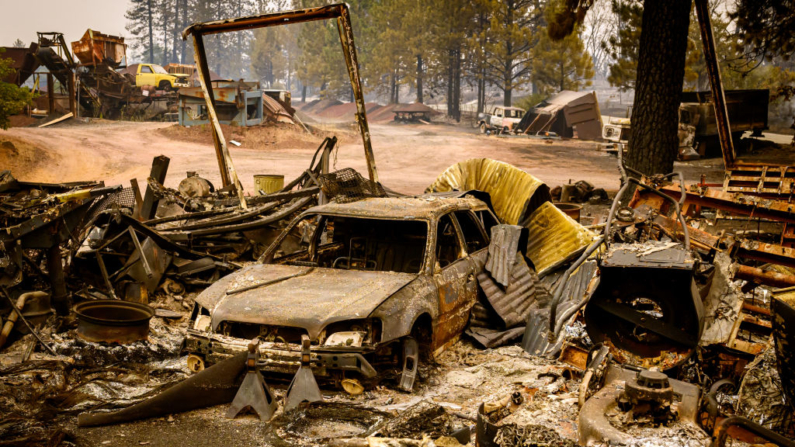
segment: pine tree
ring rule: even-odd
[[[548,94],[565,90],[578,90],[584,86],[589,86],[594,75],[593,63],[591,57],[585,50],[579,35],[575,32],[558,41],[553,41],[549,36],[546,29],[539,29],[539,41],[533,49],[532,77],[533,81],[538,87],[541,93]]]
[[[17,38],[14,42],[13,45],[13,47],[18,48],[23,48],[27,46],[21,39]]]
[[[504,106],[510,106],[512,101],[512,92],[530,82],[529,73],[531,69],[531,50],[537,39],[536,32],[542,16],[538,0],[475,0],[476,5],[485,9],[490,19],[489,27],[484,31],[484,55],[487,80],[503,91],[503,102]]]
[[[9,117],[19,113],[32,102],[33,96],[29,89],[17,86],[17,85],[0,81],[0,128],[7,129],[10,124]],[[9,58],[4,58],[2,54],[5,50],[0,47],[0,80],[16,72],[12,66],[13,60]]]
[[[641,31],[641,24],[643,13],[643,5],[639,2],[612,0],[612,9],[618,20],[618,32],[616,36],[611,36],[607,42],[603,42],[604,48],[608,50],[611,58],[614,62],[609,67],[608,80],[612,86],[618,87],[622,91],[634,89],[637,72],[637,64]]]
[[[149,63],[154,63],[154,39],[153,30],[154,26],[153,5],[154,0],[130,0],[131,7],[126,11],[125,16],[128,22],[126,26],[127,31],[133,36],[133,44],[129,47],[140,51],[140,55]]]

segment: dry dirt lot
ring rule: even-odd
[[[219,182],[217,162],[208,129],[182,129],[171,123],[127,122],[99,122],[85,123],[74,121],[46,128],[14,128],[0,133],[0,168],[9,169],[20,180],[50,182],[89,180],[104,180],[107,185],[128,184],[131,177],[144,184],[154,156],[163,154],[171,158],[167,186],[176,187],[187,171],[195,171],[214,182]],[[568,181],[586,179],[598,187],[613,190],[618,188],[618,174],[615,157],[597,150],[597,143],[573,140],[548,142],[515,138],[501,138],[477,134],[474,129],[444,125],[406,125],[376,124],[371,126],[374,151],[381,180],[389,188],[406,193],[421,193],[447,166],[470,158],[489,157],[511,163],[538,177],[553,187]],[[256,133],[230,128],[225,129],[243,146],[229,146],[244,188],[251,191],[255,174],[283,174],[288,181],[307,169],[313,153],[325,135],[338,134],[342,142],[336,161],[337,168],[352,167],[366,175],[361,139],[351,126],[338,124],[322,126],[318,136],[309,136],[302,132],[282,129]],[[719,181],[722,164],[719,158],[681,165],[690,181],[698,180],[697,168],[712,171]]]

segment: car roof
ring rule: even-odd
[[[307,210],[304,214],[327,214],[374,218],[415,220],[430,220],[435,219],[451,211],[465,209],[488,209],[487,203],[468,195],[463,197],[455,197],[450,194],[441,194],[431,194],[409,197],[368,198],[348,203],[338,203],[334,202],[324,205],[316,206]]]

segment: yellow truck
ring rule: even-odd
[[[125,73],[135,76],[135,86],[154,86],[160,90],[175,90],[184,87],[189,87],[188,79],[190,75],[169,73],[161,66],[156,64],[151,64],[142,63],[138,64],[132,64],[125,69]]]

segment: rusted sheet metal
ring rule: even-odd
[[[736,162],[734,166],[726,169],[723,187],[724,192],[740,193],[775,199],[785,200],[795,192],[795,167],[791,166]]]
[[[743,239],[736,242],[731,248],[731,252],[733,256],[769,263],[783,265],[789,267],[795,268],[795,249],[775,244],[765,243],[752,240]]]
[[[216,102],[221,102],[235,104],[238,90],[234,88],[213,88],[214,98]],[[180,88],[179,95],[189,97],[200,98],[205,99],[206,95],[201,87],[189,87],[185,88]]]
[[[78,320],[77,334],[80,338],[93,342],[103,342],[125,344],[147,339],[149,331],[149,322],[155,313],[153,309],[144,304],[115,300],[98,300],[83,302],[75,306],[74,310]]]
[[[528,238],[527,255],[532,261],[538,274],[542,276],[564,262],[570,259],[594,241],[597,237],[596,235],[569,217],[550,202],[545,202],[530,217],[527,226],[529,230]]]
[[[263,105],[265,114],[269,115],[274,121],[291,124],[296,122],[293,116],[281,103],[267,94],[263,94]]]
[[[704,56],[714,102],[715,114],[725,167],[730,168],[735,164],[736,155],[732,139],[727,107],[723,87],[710,16],[708,0],[695,0],[695,7],[701,32]]]
[[[347,4],[341,3],[321,7],[273,13],[193,24],[183,31],[183,40],[192,35],[194,39],[195,57],[199,70],[201,85],[206,89],[205,85],[210,76],[206,61],[202,36],[212,34],[305,22],[336,18],[342,48],[357,108],[356,116],[363,142],[369,177],[372,182],[378,182],[379,180],[374,158],[365,107],[364,96],[349,11]],[[211,114],[216,142],[216,150],[220,153],[224,153],[223,157],[228,158],[225,141],[216,134],[220,132],[220,126],[216,130],[214,108],[211,94],[207,94],[208,104]]]
[[[795,402],[795,374],[791,373],[795,370],[795,323],[795,288],[791,287],[774,292],[771,305],[773,333],[779,372],[783,387],[790,402]]]
[[[548,335],[550,314],[548,309],[541,308],[534,311],[527,320],[527,327],[522,342],[522,348],[532,355],[556,358],[561,350],[563,341],[562,337],[554,343],[550,343]],[[596,261],[590,260],[585,262],[575,271],[566,285],[562,294],[563,300],[558,304],[556,327],[560,324],[560,319],[569,314],[569,310],[573,308],[583,301],[592,289],[591,284],[596,282],[594,276],[597,270]]]
[[[522,238],[523,228],[519,226],[502,224],[492,227],[487,261],[485,267],[495,281],[503,286],[508,286],[513,268],[517,261],[517,253],[520,249],[520,242]]]
[[[88,29],[81,39],[71,44],[73,53],[82,65],[91,66],[105,64],[117,68],[123,64],[126,64],[126,45],[123,37],[107,35],[99,32]]]
[[[776,272],[765,271],[761,269],[744,265],[739,265],[735,274],[735,278],[775,287],[790,287],[795,286],[795,276]]]
[[[38,43],[31,43],[30,48],[0,47],[5,51],[0,52],[0,58],[6,59],[9,58],[13,61],[11,66],[14,70],[1,80],[4,82],[21,85],[35,72],[39,65],[34,55],[38,52]]]
[[[522,255],[515,252],[515,260],[510,272],[510,280],[507,288],[500,287],[488,273],[482,272],[477,275],[478,281],[494,311],[498,314],[503,321],[504,326],[508,328],[514,327],[525,323],[535,302],[535,288],[539,278],[527,265]]]
[[[497,216],[505,223],[513,225],[522,225],[524,220],[543,203],[551,200],[549,189],[545,184],[533,176],[509,164],[491,159],[482,158],[468,160],[453,165],[446,170],[427,188],[425,192],[444,192],[454,190],[469,190],[474,189],[489,193]]]
[[[707,188],[703,188],[697,192],[687,191],[685,204],[695,205],[723,210],[736,214],[756,217],[790,223],[795,223],[795,203],[790,203],[783,201],[757,197],[742,194],[723,192]],[[681,197],[681,190],[678,184],[662,186],[661,191],[677,200]]]

